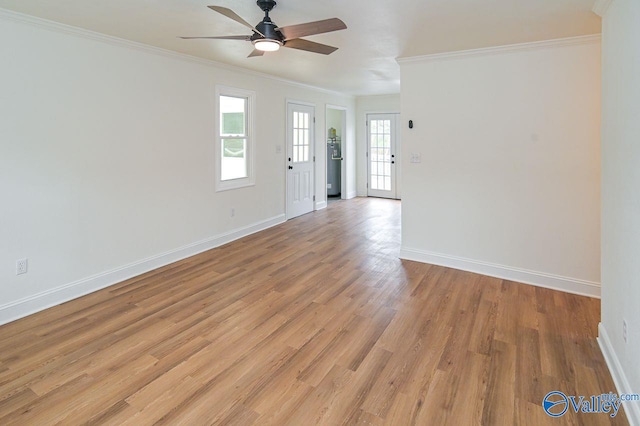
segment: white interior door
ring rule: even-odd
[[[368,149],[367,148],[368,166],[368,196],[388,198],[398,198],[397,183],[397,176],[400,156],[397,150],[397,134],[398,114],[368,114],[367,119]]]
[[[314,203],[314,107],[293,103],[287,103],[287,218],[290,219],[313,211]]]

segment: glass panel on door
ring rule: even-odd
[[[310,114],[305,112],[293,112],[293,163],[308,162],[309,160],[309,149],[310,143],[309,139],[310,127]]]

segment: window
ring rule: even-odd
[[[217,109],[218,113],[217,122],[217,187],[218,191],[253,185],[255,181],[253,170],[253,158],[254,154],[253,143],[253,106],[255,102],[255,92],[219,86],[216,89]]]

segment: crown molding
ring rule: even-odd
[[[29,15],[0,8],[0,19],[26,24],[56,32],[75,36],[117,46],[175,59],[242,74],[253,77],[258,77],[302,88],[339,96],[344,98],[355,99],[354,95],[312,85],[252,70],[237,66],[198,57],[116,37],[81,28]]]
[[[593,12],[601,17],[604,17],[613,0],[596,0],[592,9]]]
[[[391,98],[395,98],[400,97],[400,93],[399,92],[395,92],[393,93],[366,95],[367,94],[360,95],[356,95],[356,99],[359,98],[376,98],[380,99]]]
[[[499,46],[484,48],[465,50],[402,58],[395,59],[399,64],[427,62],[479,56],[483,56],[526,51],[580,45],[601,43],[601,34],[588,35],[556,39]]]

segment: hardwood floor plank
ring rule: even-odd
[[[452,418],[456,424],[479,424],[483,414],[489,371],[489,366],[491,361],[489,357],[485,355],[472,352],[467,352],[467,361],[463,369],[459,373],[459,381],[461,385],[455,396],[452,406]]]
[[[311,393],[296,409],[289,417],[288,423],[293,425],[310,424],[319,424],[323,422],[323,418],[331,407],[335,404],[343,397],[347,383],[351,380],[354,375],[353,371],[337,365],[333,366]]]
[[[383,349],[373,348],[353,375],[353,378],[346,383],[344,391],[344,396],[334,401],[323,414],[323,423],[328,424],[356,424],[358,418],[362,417],[362,412],[360,408],[379,378],[382,371],[393,354]]]
[[[491,348],[489,374],[484,408],[482,414],[482,424],[493,425],[501,425],[512,424],[514,421],[514,404],[513,397],[515,394],[516,370],[516,346],[511,344],[499,341],[495,341]]]

